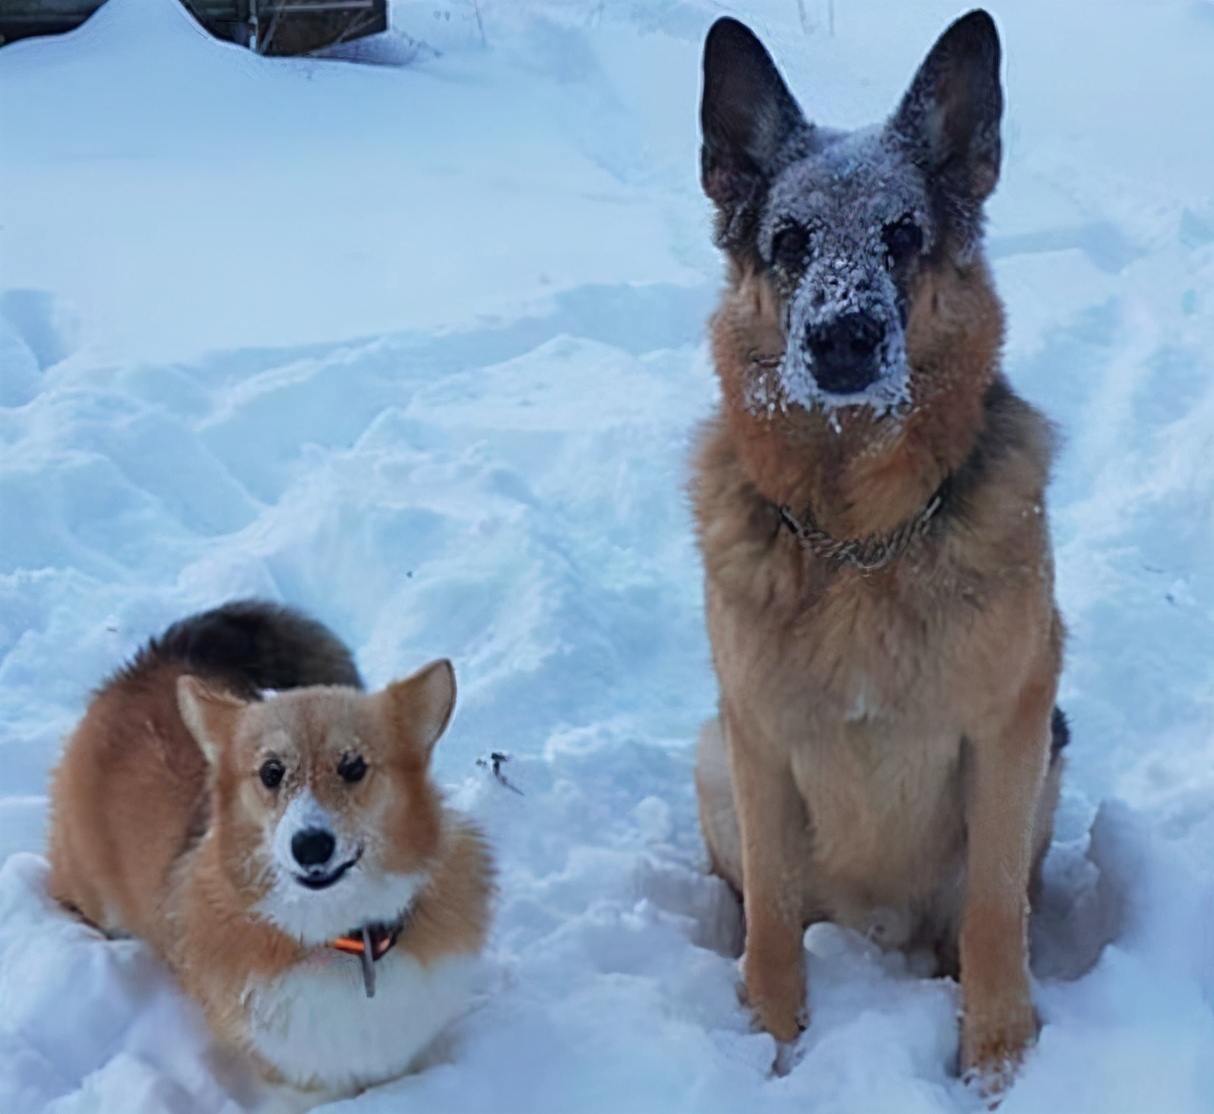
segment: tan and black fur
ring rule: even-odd
[[[802,931],[815,920],[832,919],[890,945],[930,947],[946,972],[959,969],[963,995],[961,1063],[993,1087],[1005,1080],[1036,1032],[1028,982],[1026,932],[1030,886],[1051,836],[1066,723],[1054,709],[1064,632],[1053,598],[1053,568],[1044,499],[1053,442],[1046,420],[1013,392],[999,368],[1004,316],[981,248],[981,206],[999,170],[999,44],[990,16],[975,11],[950,27],[932,50],[887,126],[864,133],[829,132],[807,123],[760,42],[737,21],[719,20],[705,45],[702,172],[728,262],[728,284],[710,330],[722,406],[700,436],[692,486],[705,572],[707,619],[720,691],[720,715],[702,734],[697,772],[701,817],[712,865],[743,894],[747,933],[743,968],[747,995],[759,1022],[780,1040],[793,1040],[807,1020]],[[901,532],[908,535],[883,562],[848,557]],[[807,523],[831,544],[810,544],[794,529]]]

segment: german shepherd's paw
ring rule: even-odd
[[[963,1081],[991,1102],[992,1109],[996,1105],[1013,1081],[1037,1035],[1037,1024],[1031,1002],[1025,1000],[1013,1009],[976,1015],[968,1014],[962,1020],[961,1070]]]
[[[804,991],[804,974],[798,969],[788,970],[771,965],[752,962],[748,956],[743,959],[744,982],[739,986],[739,997],[751,1009],[756,1026],[772,1035],[778,1043],[794,1043],[809,1024],[809,1012]]]
[[[808,1014],[805,1008],[789,1008],[788,1002],[775,1002],[768,999],[761,999],[757,1004],[751,1003],[756,1024],[769,1033],[781,1044],[790,1044],[796,1041],[808,1024]]]
[[[793,1042],[776,1041],[776,1052],[772,1064],[770,1074],[771,1078],[782,1078],[791,1074],[804,1058],[807,1050],[799,1039]]]

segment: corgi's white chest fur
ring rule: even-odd
[[[479,961],[475,955],[453,955],[424,966],[399,946],[376,962],[376,993],[372,999],[366,996],[360,958],[331,949],[321,949],[286,974],[270,982],[250,985],[247,1000],[250,1042],[256,1052],[296,1086],[321,1088],[336,1093],[348,1093],[405,1073],[442,1029],[467,1008],[476,984]]]

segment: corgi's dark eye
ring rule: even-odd
[[[882,233],[886,249],[887,264],[892,268],[904,263],[919,252],[923,245],[923,233],[910,217],[905,217],[886,226]]]
[[[804,268],[808,247],[808,235],[805,229],[797,225],[788,225],[775,234],[772,244],[772,263],[790,275],[798,273]]]
[[[282,762],[276,758],[269,758],[261,765],[258,774],[264,786],[270,789],[276,788],[281,782],[285,774],[285,768]]]
[[[365,776],[367,769],[364,759],[358,755],[345,755],[339,763],[337,769],[339,776],[349,783],[358,782]]]

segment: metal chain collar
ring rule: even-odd
[[[816,556],[834,564],[849,564],[865,574],[882,568],[904,553],[915,539],[925,534],[934,518],[947,500],[950,479],[946,478],[925,506],[885,536],[875,535],[860,539],[837,539],[817,525],[808,509],[800,522],[786,505],[778,508],[782,523]]]

